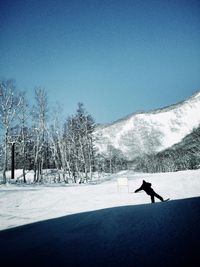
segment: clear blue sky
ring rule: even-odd
[[[149,110],[166,106],[184,99],[200,88],[200,1],[186,0],[160,0],[156,1],[146,0],[137,1],[119,0],[84,0],[80,1],[72,0],[26,0],[1,0],[0,5],[0,79],[7,79],[12,78],[16,80],[17,88],[28,91],[31,103],[34,87],[44,87],[48,92],[50,102],[58,101],[63,108],[66,115],[74,112],[78,102],[82,102],[98,123],[111,122],[138,110]]]

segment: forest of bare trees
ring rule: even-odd
[[[18,91],[13,80],[0,81],[0,168],[2,175],[2,182],[7,183],[6,171],[12,170],[14,179],[14,169],[22,169],[23,173],[23,182],[26,183],[26,174],[28,170],[34,170],[34,183],[42,183],[47,169],[51,171],[55,178],[54,182],[79,183],[83,183],[91,181],[94,172],[114,172],[124,168],[125,161],[120,158],[114,148],[110,148],[110,154],[109,159],[97,154],[94,145],[94,137],[93,132],[95,128],[95,122],[91,114],[86,111],[83,103],[78,103],[76,112],[72,115],[66,115],[65,119],[61,119],[61,108],[58,104],[55,108],[49,106],[47,92],[41,88],[36,88],[34,92],[35,97],[34,102],[28,103],[26,93]]]

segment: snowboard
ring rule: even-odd
[[[164,202],[166,202],[170,200],[170,198],[168,198],[163,201]]]

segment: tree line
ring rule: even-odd
[[[153,173],[154,172],[171,172],[183,170],[197,169],[200,168],[200,126],[196,128],[179,143],[174,145],[170,148],[160,152],[152,154],[146,155],[135,160],[135,170],[140,171],[149,172]]]
[[[49,108],[48,98],[46,90],[41,88],[36,88],[34,92],[35,96],[34,103],[32,106],[28,103],[26,93],[18,91],[13,80],[0,81],[0,133],[1,137],[0,146],[0,167],[2,175],[1,179],[4,184],[8,181],[7,174],[7,170],[10,170],[13,163],[12,152],[11,148],[15,148],[15,168],[23,170],[23,180],[26,184],[26,176],[27,170],[34,170],[34,183],[42,183],[44,180],[44,169],[51,169],[55,176],[55,182],[66,182],[83,183],[91,180],[94,172],[114,172],[125,167],[125,161],[118,156],[114,148],[110,148],[110,157],[105,157],[97,153],[95,146],[94,130],[96,126],[94,118],[86,110],[83,103],[78,103],[77,109],[75,114],[67,116],[63,121],[61,117],[61,108],[59,105],[54,108]]]

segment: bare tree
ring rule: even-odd
[[[76,184],[77,181],[77,177],[80,177],[81,175],[81,166],[80,161],[81,161],[79,149],[78,131],[77,128],[77,122],[74,116],[69,116],[66,121],[64,127],[64,138],[66,150],[66,157],[69,164],[69,170],[70,174]]]
[[[47,120],[48,106],[47,95],[45,90],[40,88],[36,88],[35,91],[35,97],[36,105],[33,109],[34,127],[35,145],[35,149],[34,170],[34,182],[41,182],[43,178],[42,173],[43,166],[44,160],[45,142],[45,138],[47,131]]]
[[[68,182],[68,178],[71,178],[71,170],[68,157],[67,156],[68,145],[66,141],[66,137],[64,135],[64,128],[62,124],[61,126],[60,119],[60,115],[61,111],[60,107],[58,107],[54,110],[54,114],[52,117],[52,123],[50,129],[48,133],[50,140],[51,148],[55,164],[58,171],[58,177],[60,182],[60,169],[63,175],[63,179],[67,184]]]
[[[16,112],[19,107],[20,103],[20,100],[16,93],[16,90],[15,85],[13,80],[7,80],[5,81],[1,81],[0,84],[0,123],[4,133],[4,154],[3,175],[3,183],[7,183],[6,175],[7,165],[8,155],[8,151],[9,133],[15,118],[16,118]]]
[[[19,107],[18,117],[20,124],[20,132],[19,134],[20,138],[19,138],[22,155],[22,162],[23,178],[25,184],[26,182],[26,171],[25,173],[26,165],[26,149],[28,141],[27,131],[28,127],[28,119],[30,116],[29,107],[26,99],[25,92],[21,92],[20,95],[20,99],[21,99]]]

